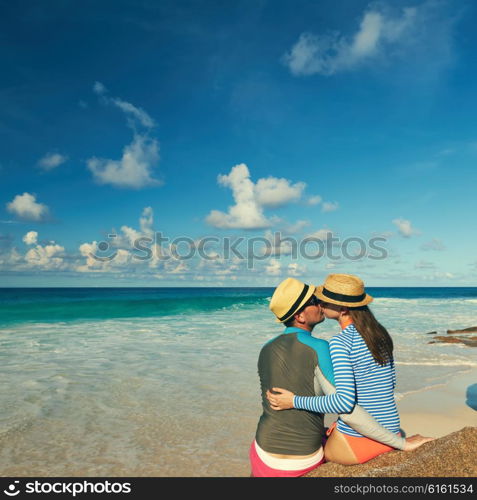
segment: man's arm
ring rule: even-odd
[[[406,439],[388,430],[375,420],[373,416],[360,406],[356,404],[352,412],[348,414],[340,414],[340,419],[349,425],[358,432],[369,438],[397,449],[404,450]],[[314,383],[316,395],[329,395],[335,393],[336,389],[327,379],[323,374],[319,366],[315,367],[315,378]]]

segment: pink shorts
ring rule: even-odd
[[[253,477],[299,477],[316,468],[325,462],[324,458],[319,462],[305,469],[299,470],[294,470],[290,471],[271,468],[260,459],[255,448],[255,440],[251,445],[249,452],[249,456]]]

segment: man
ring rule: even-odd
[[[283,411],[275,411],[271,409],[266,396],[266,391],[272,387],[286,387],[296,394],[313,396],[328,393],[333,390],[333,372],[327,341],[312,337],[311,332],[316,325],[324,320],[319,300],[315,295],[316,287],[301,282],[293,278],[286,278],[275,290],[270,303],[270,308],[277,318],[278,322],[283,323],[286,327],[284,332],[267,343],[261,350],[258,362],[258,370],[261,386],[263,412],[259,420],[254,441],[251,446],[249,454],[253,477],[299,477],[322,464],[324,460],[322,442],[324,435],[324,414],[294,409]],[[376,422],[372,416],[359,406],[356,406],[350,414],[340,415],[343,420],[367,437],[399,449],[404,449],[406,445],[405,439],[389,431]]]

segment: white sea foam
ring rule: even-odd
[[[397,304],[395,305],[403,304],[416,305],[417,303],[422,304],[426,304],[445,305],[445,307],[455,305],[469,304],[473,304],[477,303],[477,299],[473,298],[433,298],[425,297],[427,298],[419,297],[404,298],[382,297],[375,297],[372,303],[371,302],[371,307],[376,304]]]
[[[429,390],[434,389],[441,387],[444,387],[448,384],[444,383],[439,383],[431,385],[414,390],[409,390],[405,392],[395,392],[395,397],[396,401],[399,401],[403,399],[403,398],[412,394],[420,393],[425,392]]]
[[[461,367],[465,366],[472,367],[477,367],[477,363],[469,360],[461,362],[459,361],[443,361],[438,360],[434,361],[418,361],[406,362],[396,361],[395,365],[406,366],[436,366],[441,367],[445,366],[454,367],[454,366]]]

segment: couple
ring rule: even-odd
[[[264,345],[259,355],[258,368],[261,386],[263,412],[258,423],[255,439],[250,448],[251,477],[300,477],[326,461],[349,465],[363,463],[378,455],[394,449],[410,451],[433,439],[417,435],[405,438],[400,435],[400,421],[394,397],[396,381],[393,357],[393,343],[387,331],[376,319],[368,307],[373,298],[365,292],[364,283],[356,276],[345,274],[330,274],[322,286],[316,287],[305,284],[293,278],[287,278],[275,290],[269,306],[279,322],[285,325],[285,331]],[[310,335],[315,326],[326,318],[338,320],[341,332],[328,342]],[[324,413],[336,413],[340,418],[325,432]]]

